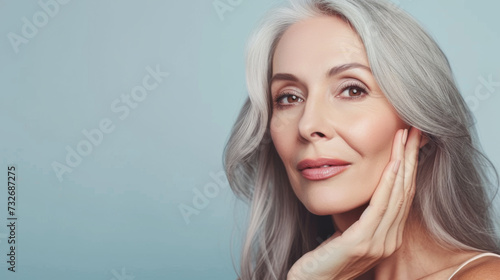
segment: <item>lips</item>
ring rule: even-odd
[[[300,162],[297,166],[297,168],[305,179],[316,181],[319,180],[324,180],[332,177],[342,172],[347,169],[350,165],[350,163],[342,160],[336,159],[329,159],[322,158],[318,159],[307,159]]]
[[[319,168],[333,166],[339,166],[348,165],[351,163],[338,159],[318,158],[320,159],[307,159],[303,160],[298,163],[297,168],[299,171],[303,171],[304,169],[311,168]]]

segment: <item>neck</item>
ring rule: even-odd
[[[441,272],[447,273],[448,268],[452,269],[456,264],[461,262],[464,258],[464,253],[460,254],[454,253],[440,246],[436,241],[429,237],[430,235],[418,218],[413,217],[409,217],[406,223],[401,247],[390,256],[377,264],[374,268],[357,279],[363,279],[368,276],[371,279],[418,279],[423,278],[429,275]],[[351,225],[358,220],[366,205],[346,213],[338,214],[332,216],[335,227],[338,231],[343,232]]]
[[[340,232],[341,233],[342,233],[350,227],[355,221],[359,220],[359,219],[361,215],[368,205],[369,204],[366,204],[347,212],[332,215],[333,225],[334,223],[335,230]]]

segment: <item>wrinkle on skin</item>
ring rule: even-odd
[[[273,108],[270,127],[271,136],[276,149],[285,166],[293,191],[308,210],[316,215],[336,215],[337,220],[344,214],[347,218],[349,211],[358,210],[369,201],[385,167],[389,161],[394,134],[400,129],[408,127],[399,117],[380,89],[371,72],[361,68],[352,68],[330,77],[326,75],[332,67],[353,63],[369,66],[364,47],[359,37],[348,24],[336,17],[322,16],[304,20],[289,27],[279,41],[274,54],[272,63],[273,77],[278,73],[294,75],[295,80],[276,80],[270,85]],[[318,181],[307,180],[296,168],[298,162],[307,158],[315,159],[321,157],[341,159],[353,163],[347,170],[329,179]],[[348,100],[339,98],[342,88],[349,84],[360,84],[368,93],[364,98]],[[274,102],[278,95],[285,92],[294,95],[303,100],[283,108],[277,107]]]
[[[273,108],[270,125],[270,132],[273,143],[284,165],[295,195],[311,213],[318,215],[330,215],[338,231],[342,233],[358,219],[369,201],[391,156],[394,137],[398,130],[410,127],[402,121],[377,84],[371,72],[358,68],[353,68],[332,77],[324,75],[333,67],[344,64],[357,63],[369,66],[365,50],[358,36],[347,24],[337,17],[321,16],[304,20],[289,27],[278,43],[272,61],[272,74],[285,73],[295,76],[295,81],[276,80],[270,85]],[[372,279],[446,279],[462,262],[478,253],[473,251],[452,251],[445,249],[433,239],[418,218],[408,218],[401,247],[364,275]],[[351,163],[350,167],[340,174],[324,180],[312,181],[305,178],[297,169],[298,162],[305,159],[315,159],[320,157],[341,159]],[[353,82],[362,83],[369,93],[363,98],[352,100],[338,98],[345,85]],[[279,93],[292,93],[303,102],[294,102],[283,108],[278,107],[274,102]]]

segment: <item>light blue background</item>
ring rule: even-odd
[[[137,279],[235,279],[231,250],[237,264],[246,207],[240,205],[235,209],[235,198],[227,187],[208,199],[208,205],[186,223],[177,207],[182,204],[193,206],[194,192],[216,182],[209,174],[222,172],[222,151],[232,125],[246,96],[244,50],[247,37],[259,18],[273,5],[282,1],[243,1],[219,17],[211,0],[173,1],[69,1],[31,38],[15,52],[8,39],[9,31],[20,35],[24,16],[31,21],[34,14],[42,10],[36,1],[0,0],[0,83],[1,87],[0,121],[0,279]],[[482,101],[473,95],[481,77],[500,82],[500,23],[498,19],[499,3],[493,0],[463,1],[399,0],[400,5],[418,19],[437,40],[447,54],[464,97],[479,100],[474,109],[483,149],[500,169],[499,87]],[[115,127],[71,173],[65,173],[60,183],[51,165],[55,161],[65,163],[66,145],[75,148],[84,138],[82,129],[95,129],[104,118],[109,118]],[[156,68],[171,74],[122,120],[110,107],[113,101],[142,83],[147,67]],[[7,165],[17,166],[17,273],[7,271],[7,189]],[[234,229],[235,239],[230,241]]]

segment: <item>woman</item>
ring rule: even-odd
[[[293,0],[288,7],[278,8],[266,17],[249,42],[247,53],[247,82],[249,98],[241,110],[226,147],[224,162],[228,179],[235,194],[249,202],[251,213],[241,260],[241,279],[500,279],[500,249],[493,225],[488,189],[496,184],[490,182],[488,170],[498,178],[495,168],[479,150],[472,115],[456,87],[447,59],[435,42],[412,18],[389,2],[369,0],[362,1],[350,0]]]

